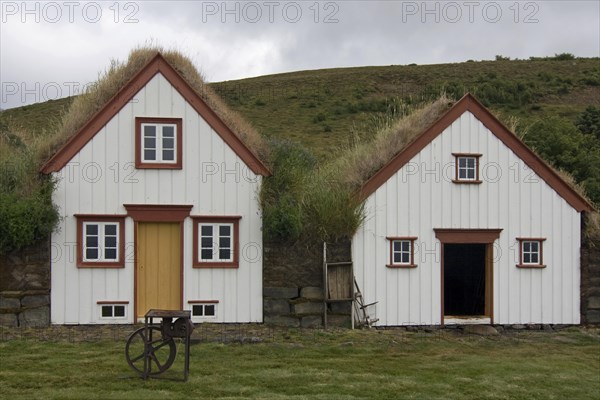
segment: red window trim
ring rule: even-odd
[[[183,152],[182,131],[182,118],[145,117],[135,117],[135,167],[138,169],[182,169],[182,156]],[[170,124],[176,124],[176,162],[172,164],[166,163],[154,163],[144,162],[141,155],[142,149],[142,133],[141,126],[145,123]]]
[[[515,266],[521,268],[546,268],[546,266],[543,262],[543,243],[547,238],[537,238],[517,237],[516,239],[519,243],[519,263]],[[527,264],[523,263],[523,241],[535,241],[539,242],[539,264]]]
[[[97,301],[97,305],[125,305],[129,304],[129,301]]]
[[[193,223],[193,268],[239,268],[239,223],[242,216],[191,216]],[[233,244],[234,248],[233,261],[229,262],[201,262],[199,255],[199,232],[198,225],[201,223],[233,223]]]
[[[481,184],[482,182],[480,179],[480,158],[483,155],[479,153],[451,153],[455,158],[455,179],[452,180],[453,183],[460,184]],[[475,180],[471,180],[461,179],[459,178],[458,157],[474,157],[476,160],[475,171],[476,169],[476,175]]]
[[[389,236],[385,238],[389,241],[389,262],[385,267],[392,268],[416,268],[418,264],[415,264],[414,257],[414,242],[419,238],[414,236]],[[411,251],[410,260],[411,260],[409,264],[395,264],[393,261],[393,242],[398,240],[411,241]]]
[[[77,268],[124,268],[125,264],[125,215],[109,215],[79,214],[75,214],[77,221]],[[83,251],[84,247],[83,242],[83,224],[86,222],[119,222],[119,230],[118,234],[119,242],[118,246],[119,250],[119,259],[114,262],[101,262],[83,261]]]

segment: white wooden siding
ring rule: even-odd
[[[123,323],[133,323],[134,291],[134,221],[130,218],[126,218],[126,254],[125,269],[93,269],[76,267],[76,221],[73,214],[127,214],[123,204],[182,204],[193,205],[191,215],[240,215],[240,263],[238,269],[192,269],[192,221],[188,218],[184,223],[184,270],[183,307],[189,309],[188,300],[219,300],[216,322],[262,322],[262,234],[258,194],[262,178],[253,173],[235,153],[170,84],[162,75],[158,74],[116,115],[81,150],[62,170],[54,174],[59,180],[53,197],[63,219],[52,237],[52,260],[51,321],[55,324],[83,324],[113,322],[101,319],[96,301],[129,301],[127,316]],[[171,117],[183,119],[183,170],[135,170],[135,117]],[[251,248],[261,249],[257,257],[244,257]]]
[[[580,214],[574,209],[469,112],[465,113],[366,199],[367,219],[353,238],[353,256],[357,279],[367,303],[378,302],[374,309],[380,325],[441,324],[441,243],[435,238],[434,228],[503,229],[494,247],[493,288],[494,322],[499,324],[538,323],[576,324],[580,322],[579,305],[579,276]],[[385,236],[417,236],[415,258],[418,267],[413,269],[388,268],[389,243]],[[454,152],[481,153],[480,168],[482,185],[454,184]],[[516,267],[519,258],[517,237],[544,237],[543,253],[545,269],[521,269]]]

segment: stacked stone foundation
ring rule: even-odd
[[[48,241],[43,241],[29,247],[0,256],[0,325],[15,327],[44,327],[50,325],[50,254]]]

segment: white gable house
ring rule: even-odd
[[[468,94],[457,103],[437,122],[413,141],[364,185],[361,193],[365,201],[366,219],[353,238],[352,248],[356,279],[367,303],[378,303],[368,309],[379,325],[434,325],[475,323],[514,324],[536,323],[553,324],[578,324],[580,320],[580,250],[581,212],[591,211],[591,206],[487,110]]]
[[[89,120],[43,167],[43,172],[54,176],[58,182],[53,197],[62,218],[52,237],[51,282],[51,323],[58,324],[132,323],[141,319],[149,309],[190,309],[194,321],[229,322],[262,322],[262,227],[258,196],[262,178],[270,172],[162,56],[158,53],[109,103]]]

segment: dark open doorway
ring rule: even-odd
[[[487,314],[486,299],[486,244],[444,244],[444,316],[481,316]]]

